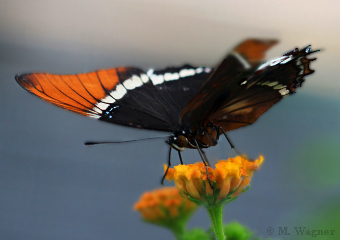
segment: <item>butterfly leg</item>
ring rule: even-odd
[[[237,154],[238,155],[240,155],[238,151],[235,147],[234,145],[229,138],[226,133],[223,129],[224,128],[219,127],[219,128],[223,133],[227,140],[230,146]]]
[[[204,157],[206,157],[205,154],[204,155],[196,139],[192,139],[194,140],[199,153],[202,160],[205,166],[207,174],[207,178],[210,186],[213,190],[214,189],[210,180],[209,174],[208,172],[208,168],[207,159]]]
[[[181,153],[182,152],[178,151],[179,157],[181,164],[182,165],[183,165],[183,161],[182,158]]]
[[[170,166],[171,166],[171,153],[172,147],[170,147],[169,152],[168,163],[167,168],[162,178],[161,183],[163,185],[164,185],[164,181],[167,174]]]
[[[209,167],[210,165],[210,163],[208,159],[204,150],[202,148],[201,150],[202,152],[206,162]]]

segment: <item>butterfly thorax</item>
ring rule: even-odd
[[[213,124],[212,123],[208,123],[205,127],[203,127],[196,129],[180,129],[174,132],[172,136],[169,137],[169,141],[167,142],[170,146],[179,151],[182,151],[188,148],[197,148],[197,144],[198,144],[200,148],[208,148],[208,147],[217,145],[219,136],[219,132],[217,127]]]

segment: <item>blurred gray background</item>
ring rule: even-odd
[[[268,52],[267,59],[275,58],[294,48],[312,44],[313,49],[324,49],[315,55],[319,59],[311,65],[317,71],[307,78],[303,88],[298,89],[298,93],[282,100],[252,125],[229,133],[237,148],[252,158],[264,154],[265,162],[259,172],[255,173],[251,189],[223,209],[225,222],[236,220],[249,227],[260,236],[284,239],[310,239],[310,236],[297,236],[293,227],[305,227],[309,229],[336,230],[336,236],[319,236],[318,239],[340,239],[340,131],[339,60],[340,52],[339,9],[340,3],[336,1],[268,1],[264,0],[248,1],[179,1],[133,0],[117,1],[61,0],[57,1],[27,0],[0,0],[0,234],[0,240],[45,239],[54,240],[77,239],[174,239],[169,231],[142,222],[132,207],[144,191],[160,187],[160,180],[167,157],[168,146],[160,139],[126,144],[85,147],[82,142],[89,140],[124,140],[163,135],[158,132],[131,129],[86,118],[48,104],[21,89],[14,79],[15,74],[30,72],[76,73],[117,66],[136,66],[144,69],[177,66],[187,63],[195,65],[215,66],[234,45],[248,37],[277,38],[281,43]],[[229,156],[230,148],[223,138],[217,146],[209,149],[207,153],[212,162]],[[210,227],[210,220],[204,209],[200,209],[190,221],[189,227]],[[189,150],[183,154],[186,163],[200,161],[197,151]],[[279,236],[277,229],[288,226],[291,236]],[[271,237],[267,232],[269,226],[276,231]],[[174,153],[172,162],[178,165],[178,158]]]

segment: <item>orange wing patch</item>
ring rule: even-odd
[[[42,73],[23,74],[16,77],[17,82],[26,90],[53,104],[63,108],[86,116],[99,117],[101,112],[101,111],[96,105],[99,101],[107,96],[120,82],[119,73],[126,73],[128,68],[116,68],[118,69],[100,70],[88,73],[69,75],[62,75]]]
[[[254,39],[250,39],[243,42],[234,49],[234,52],[236,52],[246,59],[249,63],[253,66],[257,65],[265,56],[265,52],[278,42],[277,40],[270,40]]]

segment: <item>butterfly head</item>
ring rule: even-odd
[[[187,133],[184,131],[177,131],[179,132],[175,132],[172,136],[170,136],[168,141],[167,142],[171,147],[179,151],[183,151],[187,149],[186,148],[190,147],[190,143],[187,137]]]

